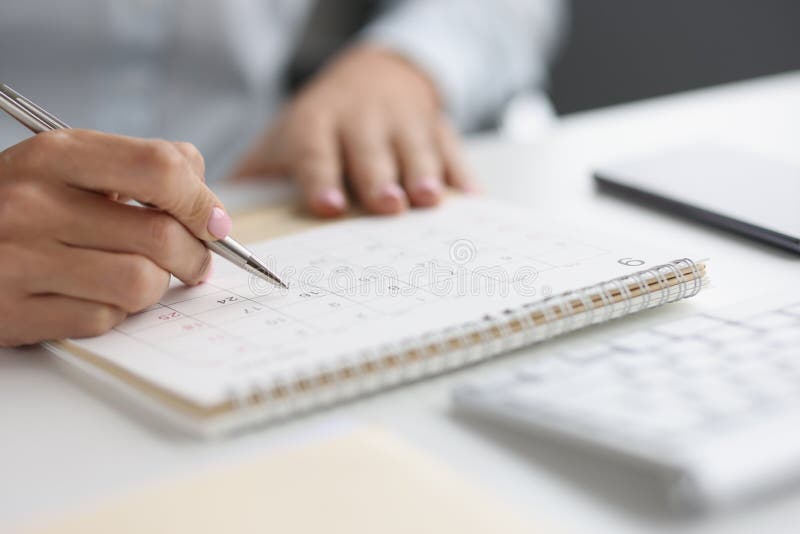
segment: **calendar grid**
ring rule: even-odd
[[[591,261],[609,254],[611,250],[546,232],[524,232],[517,221],[500,221],[479,215],[466,224],[469,214],[464,212],[459,220],[426,225],[418,235],[393,233],[394,221],[380,220],[375,228],[363,225],[351,225],[353,231],[331,235],[323,229],[316,238],[296,242],[291,239],[279,240],[267,248],[267,258],[292,258],[293,272],[281,273],[293,286],[288,292],[271,289],[260,295],[240,273],[223,264],[220,275],[202,286],[187,288],[175,284],[159,305],[142,313],[157,317],[146,326],[122,333],[174,357],[187,358],[188,349],[206,353],[214,346],[236,347],[262,358],[264,350],[291,352],[292,338],[328,334],[351,323],[404,315],[433,301],[481,296],[457,294],[482,285],[490,287],[509,282],[507,274],[511,267],[531,269],[536,276],[560,269],[559,265]],[[340,287],[334,287],[336,273],[349,276]],[[468,256],[460,259],[456,246],[462,241]],[[527,249],[523,244],[526,240],[538,246]],[[460,230],[466,227],[473,229],[472,234]]]

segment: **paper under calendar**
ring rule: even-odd
[[[64,359],[176,420],[208,433],[221,432],[335,402],[470,363],[574,329],[694,295],[703,287],[705,265],[676,251],[667,251],[536,219],[531,214],[486,200],[469,198],[450,201],[439,209],[415,211],[401,217],[369,217],[328,224],[320,228],[250,246],[290,287],[289,291],[272,287],[223,261],[216,261],[214,276],[206,283],[190,288],[175,281],[160,303],[131,317],[107,334],[93,339],[69,340],[49,345]]]

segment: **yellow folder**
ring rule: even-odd
[[[377,428],[368,428],[276,453],[220,471],[200,474],[192,478],[165,483],[127,495],[41,527],[25,531],[41,534],[77,534],[190,533],[194,534],[253,533],[443,534],[447,533],[470,534],[498,533],[511,534],[552,532],[542,527],[529,524],[490,493],[464,480],[444,466],[385,431]]]

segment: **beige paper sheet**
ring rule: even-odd
[[[367,216],[366,212],[358,206],[351,206],[347,213],[341,217],[330,219],[323,219],[312,216],[301,206],[296,203],[289,202],[240,211],[232,213],[234,225],[233,236],[244,243],[250,243],[283,236],[350,218],[355,218]],[[447,199],[459,198],[463,194],[453,191],[449,191],[446,196]]]
[[[300,207],[292,204],[281,204],[248,211],[238,212],[233,214],[234,227],[233,236],[244,243],[250,243],[291,234],[336,221],[341,219],[326,220],[313,217]],[[361,214],[354,211],[354,216]]]
[[[42,534],[222,533],[423,534],[475,534],[494,533],[513,534],[552,531],[528,524],[489,493],[466,482],[440,464],[381,429],[370,428],[278,453],[228,469],[139,491],[96,508],[27,532]]]

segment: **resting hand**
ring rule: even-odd
[[[346,211],[348,200],[345,193],[347,185],[367,211],[386,214],[402,212],[408,205],[432,206],[442,198],[445,185],[467,190],[474,189],[460,155],[457,136],[444,117],[436,91],[428,78],[412,65],[393,53],[362,45],[345,53],[302,90],[283,112],[275,125],[255,144],[233,174],[237,177],[275,175],[293,177],[301,188],[305,202],[312,213],[322,216],[336,216]]]
[[[62,130],[37,135],[0,153],[0,340],[0,346],[15,346],[50,339],[99,335],[132,313],[156,303],[167,288],[171,272],[187,284],[197,284],[210,274],[210,253],[198,239],[214,240],[230,232],[230,221],[219,201],[203,183],[203,159],[192,145],[130,138],[83,130]],[[151,204],[159,209],[127,205],[114,200],[117,194]]]

